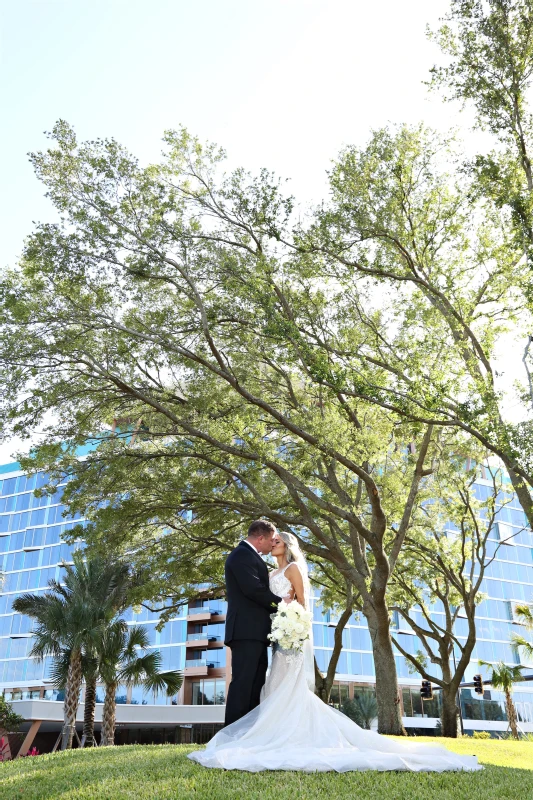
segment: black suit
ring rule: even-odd
[[[264,684],[268,662],[267,652],[268,638],[271,627],[270,615],[275,612],[278,604],[282,599],[270,591],[267,567],[258,553],[243,541],[227,557],[225,565],[226,599],[228,603],[225,636],[225,642],[232,650],[232,680],[229,688],[226,706],[225,724],[229,725],[242,717],[259,704],[261,688]]]

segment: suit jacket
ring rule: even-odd
[[[282,598],[270,592],[268,570],[260,555],[242,540],[239,545],[230,553],[225,562],[226,599],[228,604],[225,633],[225,644],[229,645],[233,640],[255,640],[267,642],[271,627],[270,615],[274,613]]]

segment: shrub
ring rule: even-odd
[[[25,756],[20,756],[23,757],[31,757],[40,755],[40,753],[37,749],[36,747],[32,747]]]
[[[477,739],[488,739],[492,738],[490,733],[489,732],[484,730],[479,730],[481,731],[474,731],[472,735],[472,738]]]

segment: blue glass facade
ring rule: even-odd
[[[43,592],[51,578],[61,579],[64,562],[69,562],[74,549],[84,543],[71,546],[61,542],[61,533],[81,520],[62,517],[65,509],[61,502],[61,486],[54,497],[35,498],[33,491],[45,482],[42,476],[26,478],[16,464],[0,466],[0,565],[5,577],[0,594],[0,689],[11,699],[32,698],[61,699],[61,695],[48,684],[49,659],[41,663],[27,657],[32,643],[30,620],[12,611],[12,601],[23,592]],[[177,702],[189,704],[220,704],[224,702],[226,683],[226,649],[222,646],[225,608],[224,601],[216,601],[210,610],[207,604],[187,609],[156,632],[157,615],[143,608],[137,613],[131,608],[126,615],[127,622],[145,625],[152,647],[158,648],[163,658],[163,669],[187,669],[186,685],[178,700],[144,695],[140,689],[118,688],[117,701],[141,705]],[[515,603],[533,602],[533,534],[525,525],[524,515],[517,501],[501,509],[490,544],[493,553],[501,538],[513,542],[501,546],[493,563],[488,569],[483,588],[486,597],[478,607],[478,642],[464,680],[471,681],[474,673],[479,672],[478,659],[516,664],[519,658],[509,643],[512,633],[519,630],[513,618]],[[332,700],[337,703],[374,683],[374,669],[370,637],[364,618],[353,616],[343,634],[343,650],[340,657]],[[419,694],[420,678],[409,671],[403,655],[396,656],[406,724],[416,727],[424,717],[432,726],[438,711],[436,703],[423,705]],[[490,722],[493,728],[506,729],[503,697],[490,689],[481,701],[469,688],[462,691],[462,703],[465,719]],[[326,669],[333,645],[335,619],[321,608],[318,596],[314,601],[314,638],[316,659],[320,669]],[[525,730],[533,730],[533,683],[516,686],[515,697],[521,723]],[[416,637],[401,628],[395,633],[401,637],[406,651],[414,653],[422,648]],[[490,490],[488,484],[481,480],[476,486],[477,495],[483,500]],[[467,622],[459,619],[456,632],[460,638]],[[200,619],[207,609],[211,615],[208,619]],[[443,611],[435,605],[436,619]]]

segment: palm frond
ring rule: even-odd
[[[151,690],[156,694],[160,692],[165,692],[169,696],[175,695],[180,689],[182,685],[183,679],[182,673],[175,670],[151,675],[147,675],[143,683],[144,687]]]
[[[123,661],[119,675],[119,682],[134,685],[144,682],[147,675],[153,675],[157,674],[161,664],[161,657],[159,651],[154,651]]]

